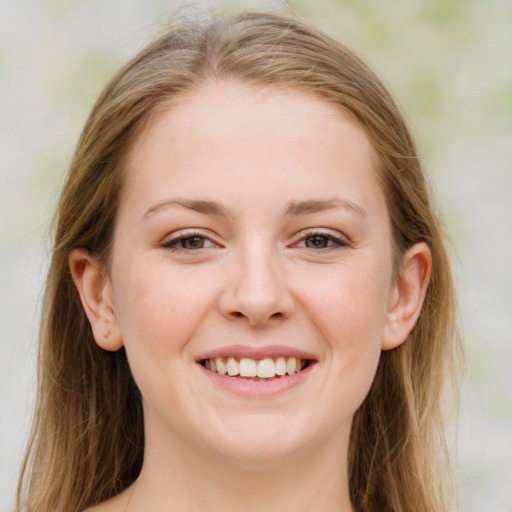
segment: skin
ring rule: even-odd
[[[98,344],[108,351],[125,346],[132,371],[142,394],[146,434],[145,459],[141,475],[132,488],[92,510],[174,510],[187,511],[316,510],[351,511],[346,462],[352,417],[371,386],[381,351],[395,348],[407,338],[419,315],[430,276],[431,256],[426,244],[415,244],[403,258],[403,271],[397,278],[393,272],[390,225],[385,201],[374,171],[375,155],[362,129],[350,118],[325,101],[307,93],[249,87],[231,83],[207,84],[155,118],[134,145],[115,229],[111,268],[107,271],[82,249],[71,252],[70,267]],[[211,383],[196,360],[207,351],[235,344],[263,347],[277,344],[309,352],[317,362],[298,386],[270,398],[241,397]],[[190,200],[213,201],[223,209],[222,216],[210,209],[191,208]],[[291,203],[310,206],[289,213]]]

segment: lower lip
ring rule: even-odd
[[[199,363],[198,364],[204,373],[216,386],[233,393],[244,397],[255,398],[266,398],[281,394],[302,384],[310,375],[315,365],[313,363],[298,373],[291,375],[287,375],[274,379],[266,381],[255,381],[243,378],[232,377],[225,375],[220,375],[207,369]]]

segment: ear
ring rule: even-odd
[[[96,343],[102,348],[109,351],[116,351],[123,346],[122,338],[114,305],[111,282],[103,268],[85,249],[73,249],[70,254],[68,260],[69,266],[74,283],[79,293],[82,305],[91,325]]]
[[[382,343],[382,350],[389,350],[397,347],[405,341],[415,325],[420,315],[430,279],[432,267],[432,256],[429,246],[422,242],[414,245],[405,253],[400,273],[391,291],[385,328]]]

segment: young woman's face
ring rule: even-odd
[[[310,94],[221,83],[207,86],[187,97],[183,102],[155,118],[134,146],[115,229],[111,275],[115,311],[130,365],[143,397],[147,443],[162,445],[163,440],[232,459],[251,461],[274,459],[305,450],[317,450],[329,444],[347,444],[352,417],[370,388],[383,343],[391,342],[390,308],[395,296],[390,228],[385,201],[375,174],[372,150],[361,128],[327,102]],[[246,376],[220,375],[225,371]],[[290,375],[281,375],[287,364]]]

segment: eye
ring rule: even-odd
[[[161,246],[165,248],[176,251],[195,251],[216,246],[209,238],[197,233],[191,234],[187,232],[180,232],[168,239]]]
[[[181,248],[190,250],[201,249],[208,245],[208,240],[203,237],[199,236],[191,236],[193,237],[183,238],[177,242]]]
[[[307,237],[304,241],[306,247],[311,248],[322,249],[332,245],[332,240],[326,236],[320,235],[316,235]]]
[[[306,233],[296,245],[299,247],[303,247],[316,250],[334,249],[349,246],[348,242],[342,238],[331,234],[315,232]]]

